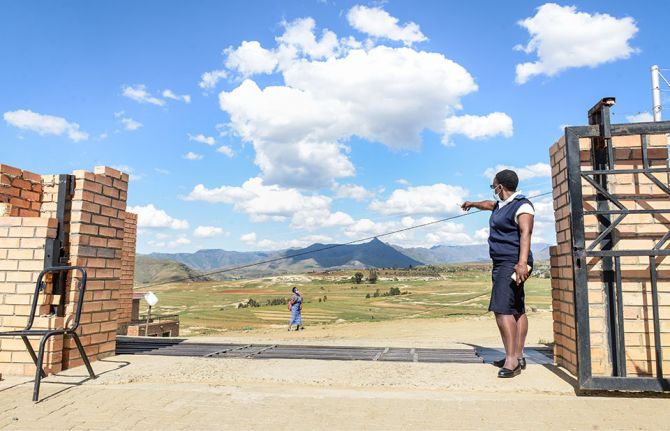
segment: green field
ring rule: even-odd
[[[297,286],[304,295],[303,323],[310,326],[330,324],[340,321],[355,322],[410,318],[429,318],[486,314],[490,289],[490,270],[487,265],[442,266],[431,272],[400,270],[378,271],[379,279],[376,284],[370,284],[365,278],[361,284],[355,284],[351,279],[356,271],[344,271],[272,277],[251,280],[172,284],[150,287],[136,286],[138,292],[153,291],[159,298],[159,303],[151,312],[155,314],[179,314],[182,333],[186,335],[212,335],[227,330],[246,330],[287,324],[290,316],[286,305],[266,305],[269,300],[289,299],[291,286]],[[549,310],[551,303],[550,279],[533,277],[525,285],[527,308]],[[259,307],[238,308],[238,304],[250,300],[260,303]],[[382,296],[392,288],[400,289],[401,295]],[[142,301],[142,315],[146,304]],[[360,271],[367,277],[368,271]]]

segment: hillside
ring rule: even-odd
[[[367,243],[338,246],[334,244],[313,244],[305,248],[276,251],[263,251],[239,252],[216,249],[200,250],[194,253],[153,253],[149,255],[138,255],[136,263],[136,283],[157,282],[182,278],[202,281],[198,274],[252,264],[256,262],[271,261],[231,271],[227,270],[216,274],[207,275],[209,279],[233,279],[262,277],[271,275],[294,274],[314,271],[359,268],[403,268],[429,265],[489,261],[488,246],[484,244],[451,246],[440,245],[429,248],[405,248],[388,244],[376,239]],[[545,261],[549,259],[548,244],[533,244],[533,252],[536,260]]]
[[[210,279],[206,277],[198,276],[198,272],[194,270],[185,264],[171,260],[153,258],[148,256],[138,255],[136,259],[134,283],[142,284],[163,282],[175,280],[196,281],[206,281]]]

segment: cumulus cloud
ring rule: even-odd
[[[183,102],[187,104],[191,103],[191,96],[189,95],[179,95],[175,94],[172,90],[168,89],[165,89],[162,93],[162,97],[166,98]]]
[[[122,117],[121,122],[126,130],[133,131],[138,129],[142,127],[144,125],[143,124],[131,118],[123,118]]]
[[[227,72],[224,70],[214,70],[207,72],[203,73],[201,77],[201,81],[198,83],[199,87],[205,90],[213,90],[221,79],[227,78]]]
[[[202,134],[194,135],[188,134],[189,141],[193,141],[203,143],[211,146],[216,144],[216,141],[214,137],[209,137]]]
[[[80,129],[80,125],[76,123],[67,121],[65,118],[56,116],[41,114],[28,110],[17,110],[3,113],[3,117],[6,123],[19,129],[32,131],[41,135],[55,135],[59,136],[65,134],[67,135],[69,139],[75,142],[84,141],[88,139],[89,135]]]
[[[443,143],[449,144],[449,136],[455,134],[461,134],[466,136],[471,139],[485,139],[500,135],[510,138],[513,134],[513,122],[511,117],[504,113],[500,112],[495,112],[485,116],[465,115],[448,117],[445,121],[445,129],[443,137]]]
[[[234,152],[232,148],[230,146],[222,145],[216,151],[225,155],[230,158],[231,158],[234,156]]]
[[[484,176],[493,179],[496,173],[505,169],[509,169],[516,172],[520,181],[523,181],[535,178],[547,177],[551,177],[551,167],[548,163],[539,163],[533,164],[522,167],[517,167],[506,165],[497,165],[493,168],[485,169]]]
[[[442,134],[445,129],[445,119],[462,109],[461,98],[477,90],[474,79],[465,68],[440,53],[415,50],[409,46],[395,47],[380,45],[371,40],[363,44],[350,37],[339,38],[334,32],[324,29],[319,31],[313,18],[307,17],[284,23],[284,32],[275,38],[275,47],[262,47],[258,41],[245,41],[237,47],[229,47],[225,52],[227,69],[246,78],[237,87],[219,94],[219,107],[230,116],[225,132],[234,134],[253,145],[256,163],[266,183],[308,189],[327,187],[335,180],[355,175],[355,168],[349,157],[348,139],[356,136],[368,141],[381,143],[392,149],[419,149],[422,133],[426,129]],[[350,11],[350,19],[356,26],[384,38],[404,41],[407,45],[425,38],[416,25],[412,23],[402,25],[382,9],[359,6]],[[284,81],[263,87],[250,78],[257,74],[271,74]],[[484,136],[511,131],[510,119],[502,130],[486,131]]]
[[[310,230],[328,227],[345,225],[354,222],[350,216],[342,212],[331,212],[332,199],[326,196],[315,194],[304,194],[295,189],[282,187],[275,185],[265,185],[260,177],[247,180],[241,187],[226,186],[210,189],[201,184],[195,186],[193,190],[183,199],[189,201],[204,201],[212,203],[221,203],[232,204],[235,210],[246,213],[253,222],[276,221],[281,222],[291,220],[291,227]]]
[[[165,106],[165,100],[152,95],[148,92],[144,84],[137,84],[139,85],[128,86],[126,85],[122,86],[122,95],[135,101],[139,103],[146,103],[161,106]]]
[[[407,45],[411,45],[412,43],[426,41],[427,37],[421,32],[419,26],[413,22],[409,22],[402,26],[398,25],[399,20],[391,15],[383,9],[378,7],[369,7],[358,5],[350,9],[347,15],[348,22],[352,27],[361,32],[377,38],[384,38],[395,41],[400,41]]]
[[[243,242],[251,245],[255,243],[256,241],[257,236],[255,232],[252,232],[241,235],[240,240]]]
[[[385,215],[404,214],[402,215],[423,214],[451,214],[460,213],[460,204],[468,197],[468,191],[461,187],[448,185],[440,183],[428,186],[423,186],[409,187],[406,189],[396,189],[386,201],[375,200],[370,204],[370,208]]]
[[[467,233],[464,225],[451,222],[444,222],[431,225],[417,229],[405,231],[385,236],[383,240],[397,245],[413,247],[417,246],[428,247],[440,244],[470,244],[474,241]],[[375,222],[369,219],[360,219],[353,224],[345,228],[345,235],[351,239],[368,238],[436,221],[433,217],[414,218],[409,215],[399,220],[380,222]]]
[[[195,161],[203,159],[203,155],[193,152],[187,152],[187,153],[183,155],[183,158],[187,160]]]
[[[536,75],[554,76],[566,69],[580,67],[596,67],[602,64],[628,58],[639,50],[630,45],[630,41],[639,30],[632,17],[616,18],[608,14],[579,12],[575,6],[563,6],[553,3],[546,3],[538,8],[536,14],[519,22],[519,25],[529,31],[530,39],[526,46],[518,45],[514,49],[530,54],[535,53],[539,60],[516,65],[516,83],[523,84]]]
[[[636,114],[626,116],[626,120],[631,123],[644,122],[654,122],[653,115],[648,112],[641,112]]]
[[[171,241],[161,241],[149,240],[147,243],[151,246],[162,251],[167,250],[171,250],[181,248],[181,246],[187,245],[191,244],[191,240],[185,236],[182,235],[177,238]]]
[[[224,234],[224,229],[219,227],[207,226],[198,226],[194,231],[194,236],[200,238],[210,238]]]
[[[485,243],[488,241],[489,233],[489,228],[481,228],[476,231],[474,235],[474,239],[476,243]]]
[[[167,228],[179,230],[189,228],[189,223],[185,220],[177,219],[170,216],[163,210],[156,208],[152,203],[144,206],[129,206],[127,209],[128,212],[136,213],[138,216],[138,228]]]
[[[375,194],[362,186],[353,184],[341,184],[335,183],[332,188],[336,198],[340,199],[347,198],[353,199],[360,202],[374,197]]]
[[[246,76],[261,73],[272,73],[277,65],[277,59],[275,53],[263,48],[258,41],[245,41],[237,48],[230,47],[224,51],[227,56],[226,65],[229,69],[238,71],[241,75]]]

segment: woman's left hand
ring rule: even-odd
[[[516,283],[518,287],[520,285],[528,279],[529,275],[528,265],[525,263],[518,263],[514,266],[514,270],[516,274]]]

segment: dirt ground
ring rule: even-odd
[[[469,429],[667,429],[670,418],[667,404],[670,400],[656,396],[628,397],[576,396],[571,376],[540,358],[546,357],[528,348],[529,367],[515,379],[497,379],[496,370],[491,364],[454,363],[400,363],[356,361],[226,359],[121,355],[93,363],[99,379],[87,380],[83,368],[72,369],[44,380],[40,404],[31,403],[32,385],[30,378],[9,377],[0,383],[0,427],[8,429],[181,429],[346,430]],[[311,327],[301,332],[288,333],[282,328],[228,334],[225,338],[202,337],[191,341],[228,341],[252,343],[282,343],[423,347],[464,347],[462,343],[493,348],[500,347],[492,318],[470,319],[413,320]],[[530,345],[551,338],[551,319],[548,312],[531,315]],[[486,360],[497,359],[501,352],[491,350]]]

